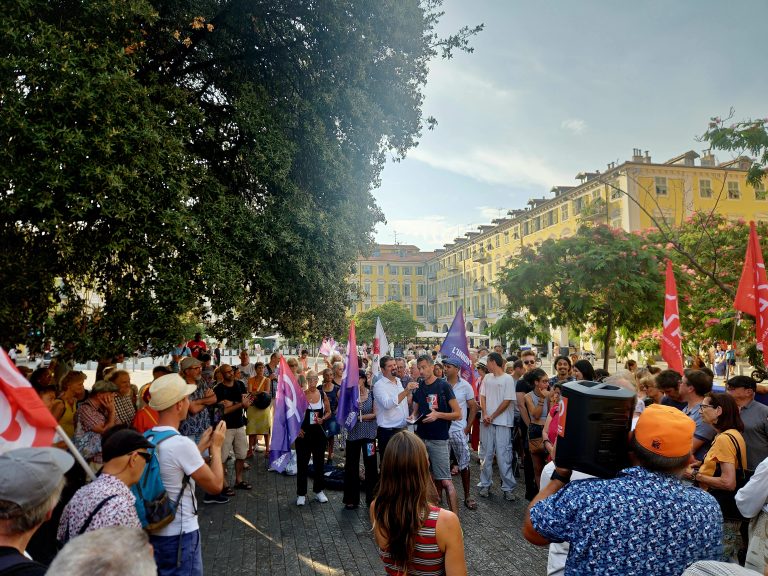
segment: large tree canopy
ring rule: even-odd
[[[508,299],[507,315],[514,317],[523,309],[541,323],[582,328],[589,324],[596,326],[604,337],[604,350],[609,350],[618,328],[634,332],[648,326],[654,325],[663,312],[663,281],[659,263],[654,252],[644,248],[642,238],[621,230],[601,225],[593,227],[582,226],[574,236],[557,240],[546,240],[536,250],[525,247],[519,255],[511,258],[497,281],[497,285]],[[608,354],[604,354],[607,369]]]
[[[387,340],[392,343],[404,343],[416,337],[417,331],[423,329],[423,325],[416,321],[410,311],[398,302],[389,302],[356,314],[356,333],[358,341],[373,341],[375,334],[377,318],[380,318]]]
[[[47,324],[48,336],[78,343],[79,357],[91,357],[117,347],[127,350],[150,343],[160,348],[180,339],[191,316],[207,320],[213,335],[239,337],[266,326],[291,334],[339,332],[352,294],[346,278],[357,255],[370,247],[373,225],[383,218],[371,194],[387,156],[403,157],[416,143],[422,128],[422,95],[429,59],[468,47],[468,38],[481,28],[464,29],[444,40],[435,34],[441,0],[337,2],[255,0],[195,1],[20,0],[9,5],[0,26],[0,235],[4,247],[0,269],[0,343],[6,345],[27,340],[28,331]]]

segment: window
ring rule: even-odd
[[[740,191],[738,182],[728,182],[728,199],[735,200],[740,199]]]
[[[573,202],[574,206],[574,214],[580,214],[583,209],[585,204],[584,199],[584,197],[579,197],[575,199],[574,200]]]
[[[592,193],[592,199],[595,200],[596,200],[601,197],[601,191],[598,187],[598,189],[595,189]]]
[[[416,316],[421,317],[425,316],[424,305],[422,304],[417,304],[416,307]]]
[[[425,285],[420,283],[420,284],[417,285],[417,292],[419,297],[424,297],[425,295]]]
[[[383,265],[379,265],[378,268],[378,275],[383,275],[384,273],[384,267]]]
[[[519,229],[519,227],[515,227],[513,230],[513,238],[516,239],[516,240],[520,238]]]
[[[564,221],[569,219],[569,207],[567,203],[566,203],[561,206],[561,221]]]
[[[416,275],[424,275],[424,267],[416,267]]]
[[[403,266],[402,270],[402,274],[405,275],[411,275],[412,266]]]
[[[610,189],[611,190],[610,195],[610,199],[613,200],[619,200],[622,194],[622,191],[616,187],[611,186]]]
[[[755,200],[766,200],[766,189],[764,184],[761,180],[755,187]]]
[[[700,195],[701,198],[711,198],[712,194],[711,181],[707,179],[703,179],[699,181]]]
[[[540,216],[536,216],[533,221],[533,231],[536,232],[540,230],[541,228],[541,218]]]
[[[371,282],[365,282],[364,285],[364,296],[366,297],[370,297],[371,295]]]
[[[668,194],[667,181],[666,177],[655,177],[655,191],[657,196],[667,196]]]
[[[402,292],[403,296],[408,297],[410,297],[410,288],[411,288],[410,284],[407,283],[403,285]]]
[[[505,231],[504,234],[504,244],[508,244],[510,240],[509,235],[509,231]]]
[[[498,233],[495,237],[495,247],[500,247],[500,236]]]
[[[399,273],[399,266],[391,265],[390,266],[390,274],[393,275],[398,275]]]

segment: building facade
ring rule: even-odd
[[[574,186],[554,186],[547,197],[531,199],[526,207],[509,210],[507,217],[494,220],[430,253],[420,252],[416,246],[380,245],[372,257],[359,259],[358,281],[364,297],[353,311],[380,304],[397,294],[427,330],[446,332],[459,306],[463,306],[468,331],[482,332],[504,314],[505,298],[491,285],[510,257],[518,253],[523,246],[536,246],[545,240],[571,236],[585,221],[598,222],[632,231],[655,227],[656,222],[680,223],[697,211],[715,211],[733,220],[743,219],[768,222],[768,202],[764,183],[755,189],[745,180],[752,160],[744,157],[720,164],[709,152],[702,155],[690,151],[662,163],[653,163],[649,153],[635,149],[630,160],[620,164],[610,163],[605,171],[578,173]],[[401,273],[404,264],[410,268],[409,276]],[[409,283],[410,294],[407,298],[403,292]]]

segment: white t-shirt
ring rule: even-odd
[[[474,400],[474,392],[471,386],[466,380],[459,378],[459,380],[455,386],[453,386],[453,390],[461,411],[461,419],[452,421],[450,426],[449,433],[452,434],[455,432],[463,431],[467,424],[468,406],[468,400]]]
[[[487,373],[483,380],[483,387],[480,395],[486,397],[486,412],[488,416],[494,413],[503,401],[507,400],[511,401],[507,409],[493,420],[492,424],[500,426],[513,427],[514,423],[514,413],[516,405],[515,385],[512,377],[508,374],[503,374],[499,376],[495,376],[491,373]]]
[[[255,366],[253,363],[249,363],[246,365],[238,364],[237,366],[239,369],[241,374],[241,378],[246,381],[249,378],[255,375]]]
[[[205,463],[195,443],[187,437],[176,435],[162,442],[157,449],[157,454],[160,465],[160,471],[163,484],[170,499],[175,502],[181,488],[184,474],[190,476],[202,467]],[[197,504],[194,499],[195,481],[190,478],[188,485],[185,489],[174,519],[171,523],[152,534],[162,536],[177,536],[180,532],[187,533],[193,532],[199,529],[198,520],[195,511]],[[174,429],[167,426],[157,426],[152,429],[158,432]]]

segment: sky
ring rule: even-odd
[[[420,142],[401,163],[387,163],[374,195],[388,222],[376,226],[376,242],[412,244],[431,251],[515,208],[523,208],[530,198],[552,197],[552,185],[575,185],[577,172],[605,170],[608,163],[628,161],[634,148],[648,150],[653,162],[663,162],[691,149],[700,153],[708,144],[697,141],[713,116],[727,117],[733,107],[735,120],[768,116],[768,75],[764,74],[764,25],[768,18],[768,3],[763,0],[678,0],[627,2],[603,0],[446,0],[439,31],[445,35],[465,25],[485,24],[485,30],[473,39],[474,53],[431,62],[423,109],[424,116],[435,116],[439,123],[435,131],[425,131]],[[733,158],[733,153],[715,152],[720,162]]]

